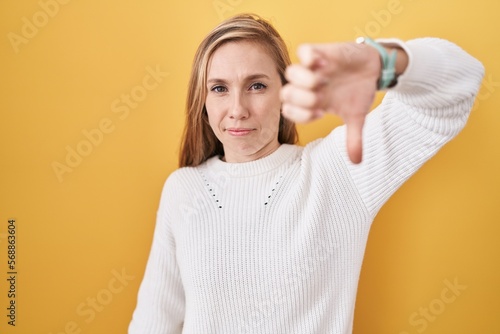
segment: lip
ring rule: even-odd
[[[230,135],[235,136],[244,136],[249,134],[256,129],[250,128],[226,128],[226,130]]]

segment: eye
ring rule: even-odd
[[[212,86],[211,91],[212,91],[216,93],[222,93],[227,92],[227,88],[223,86],[218,85],[213,87]]]
[[[262,90],[266,88],[267,88],[267,86],[261,83],[255,83],[251,85],[250,89],[253,90]]]

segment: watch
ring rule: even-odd
[[[397,54],[396,50],[392,50],[389,54],[383,46],[372,39],[368,37],[360,37],[356,39],[356,43],[369,45],[377,50],[380,56],[382,65],[381,74],[377,86],[377,90],[383,90],[389,88],[393,86],[397,83],[396,70],[396,58]]]

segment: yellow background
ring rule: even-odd
[[[70,333],[126,333],[149,250],[163,180],[176,168],[179,142],[184,120],[184,103],[191,62],[198,43],[222,19],[240,12],[255,12],[274,22],[293,53],[299,43],[353,40],[358,34],[407,39],[423,36],[437,36],[454,41],[483,62],[487,72],[476,106],[464,131],[402,187],[380,212],[372,228],[360,280],[355,316],[354,333],[409,334],[417,333],[500,334],[500,225],[500,122],[499,2],[495,0],[449,0],[267,1],[263,0],[171,1],[149,0],[67,1],[56,8],[53,0],[2,0],[0,10],[0,332],[29,334]],[[17,327],[7,326],[7,219],[15,218],[18,225]],[[328,118],[300,128],[301,144],[323,135],[339,123],[338,119]],[[88,155],[57,177],[53,165],[64,164],[68,150],[79,147]],[[448,284],[456,281],[463,288],[452,302],[443,302],[442,292]],[[125,115],[121,95],[134,93],[142,100]],[[101,127],[102,138],[88,148],[84,132]],[[163,72],[157,81],[148,79],[148,69]],[[37,31],[23,26],[36,20]],[[116,279],[117,273],[126,273],[122,281]],[[420,313],[431,309],[427,319]],[[144,90],[144,79],[150,90]]]

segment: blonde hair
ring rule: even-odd
[[[205,107],[205,102],[207,94],[206,82],[209,61],[216,50],[225,43],[237,41],[251,41],[256,42],[263,46],[274,60],[283,85],[287,82],[284,75],[286,67],[291,63],[286,45],[276,30],[269,22],[254,14],[241,14],[224,21],[211,31],[200,44],[194,58],[189,84],[186,105],[186,123],[181,144],[179,163],[180,167],[191,166],[197,166],[213,156],[219,155],[224,156],[223,144],[218,140],[209,124],[208,117]],[[295,124],[280,115],[278,138],[279,143],[296,144],[298,137]]]

